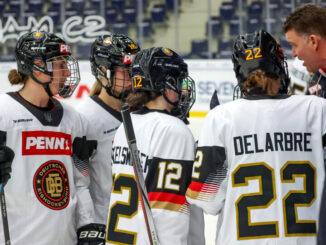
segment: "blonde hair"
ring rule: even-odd
[[[280,77],[276,78],[271,78],[273,77],[269,76],[264,72],[260,70],[258,70],[253,73],[249,75],[245,82],[243,83],[243,87],[246,91],[249,90],[249,91],[254,88],[261,88],[263,92],[270,96],[275,96],[278,94],[280,86]]]
[[[102,87],[103,84],[105,86],[108,84],[110,84],[110,80],[108,80],[103,77],[99,77],[100,83],[97,79],[92,86],[91,90],[90,91],[89,96],[98,95],[100,94]],[[102,83],[102,85],[100,84]]]
[[[102,87],[102,85],[96,80],[92,86],[90,92],[89,91],[89,96],[98,95],[100,94]]]
[[[12,84],[10,85],[25,84],[29,77],[29,76],[18,72],[16,69],[12,69],[12,71],[11,69],[8,75],[9,82]]]
[[[137,108],[141,107],[147,103],[148,102],[155,99],[161,95],[157,93],[150,91],[142,91],[140,92],[136,92],[129,94],[126,100],[129,106]]]

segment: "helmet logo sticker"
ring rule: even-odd
[[[37,32],[34,34],[34,38],[39,39],[43,37],[43,34],[41,32]]]
[[[171,50],[167,48],[162,48],[163,53],[164,53],[168,56],[172,56],[173,54]]]
[[[132,43],[127,45],[129,46],[128,47],[133,50],[138,49],[138,46]]]
[[[134,88],[138,88],[143,86],[142,83],[142,77],[138,76],[136,77],[134,77],[133,80],[134,84],[133,85]]]
[[[69,45],[67,44],[59,44],[60,48],[60,54],[71,54],[71,50]]]
[[[103,43],[106,47],[107,46],[111,44],[111,40],[108,36],[108,38],[104,39]]]
[[[245,50],[245,54],[247,54],[246,59],[246,61],[255,59],[260,58],[262,58],[263,57],[261,53],[261,49],[258,47],[257,47],[253,49],[249,49]]]
[[[131,64],[135,57],[135,54],[127,54],[123,55],[123,64]]]

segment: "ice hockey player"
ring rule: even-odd
[[[97,141],[97,149],[90,159],[89,171],[90,181],[90,193],[94,204],[95,212],[95,222],[105,228],[107,219],[112,181],[111,162],[110,164],[112,143],[117,129],[120,125],[122,121],[120,112],[120,108],[131,89],[131,82],[129,73],[129,69],[133,58],[140,49],[134,41],[125,35],[119,34],[98,36],[93,43],[90,52],[91,52],[90,59],[92,74],[95,76],[96,80],[90,92],[90,96],[77,105],[77,109],[89,122],[92,126],[92,132],[89,132],[88,138]]]
[[[241,99],[218,106],[209,112],[203,124],[199,140],[192,176],[192,181],[186,193],[188,201],[203,208],[209,214],[219,214],[216,245],[232,244],[247,245],[288,244],[299,245],[316,243],[317,227],[321,196],[325,174],[323,156],[322,139],[326,132],[326,101],[315,96],[287,95],[289,80],[286,62],[281,47],[269,33],[262,31],[238,36],[234,42],[232,59],[236,76],[242,93]]]
[[[88,151],[82,133],[86,126],[77,112],[52,96],[57,95],[69,98],[81,80],[77,61],[71,54],[70,46],[63,40],[54,34],[46,32],[35,31],[26,33],[18,40],[15,51],[17,68],[10,71],[8,77],[11,84],[21,84],[22,88],[18,91],[0,95],[0,126],[2,133],[6,134],[6,146],[14,151],[15,155],[13,160],[11,177],[5,187],[5,194],[11,244],[19,245],[28,244],[38,245],[51,244],[55,245],[70,244],[77,244],[77,229],[91,224],[94,213],[91,204],[91,199],[85,181],[85,163],[88,159],[88,154],[79,154]],[[0,244],[5,244],[3,228],[1,220],[0,225]]]
[[[194,95],[195,91],[194,82],[188,75],[187,65],[179,55],[167,48],[157,47],[138,52],[133,62],[131,71],[133,92],[128,96],[127,101],[129,105],[141,109],[131,114],[140,158],[142,164],[149,200],[160,245],[171,244],[186,245],[189,225],[189,205],[186,201],[185,196],[186,188],[190,182],[195,143],[192,134],[182,120],[187,114],[194,102]],[[146,229],[144,214],[139,203],[139,197],[130,154],[123,125],[118,128],[114,140],[112,154],[112,163],[113,185],[110,201],[110,207],[109,211],[106,244],[132,244],[143,245],[150,244]]]

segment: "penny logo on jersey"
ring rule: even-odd
[[[70,191],[68,177],[66,169],[63,163],[55,160],[52,160],[45,163],[39,167],[34,176],[33,183],[35,195],[42,204],[51,209],[57,210],[64,209],[68,205],[69,201],[69,197]]]
[[[22,134],[22,155],[67,155],[72,156],[72,144],[71,135],[60,132],[44,131],[23,131]]]

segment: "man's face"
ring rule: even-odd
[[[306,66],[307,70],[310,72],[314,72],[318,70],[320,68],[318,64],[319,60],[319,57],[317,53],[316,47],[313,42],[309,35],[301,35],[297,33],[293,28],[284,34],[286,35],[286,39],[291,46],[292,48],[292,56],[304,61],[303,65]]]

